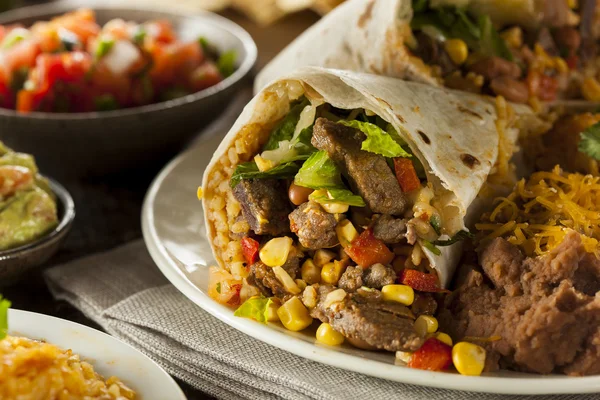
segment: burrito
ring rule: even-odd
[[[367,0],[350,0],[308,30],[287,48],[263,70],[256,81],[257,90],[272,80],[299,66],[312,65],[353,70],[419,81],[469,92],[502,96],[510,102],[531,104],[534,109],[541,109],[544,104],[570,100],[600,101],[600,88],[597,58],[598,37],[600,32],[595,0],[570,1],[566,0],[524,0],[510,1],[488,0]]]
[[[250,102],[218,148],[204,174],[201,194],[209,237],[218,266],[210,270],[209,295],[221,303],[237,307],[236,315],[249,316],[264,322],[272,302],[278,303],[277,316],[288,330],[304,330],[315,318],[332,325],[343,336],[367,347],[394,351],[418,349],[425,336],[412,329],[415,316],[435,313],[435,295],[448,286],[461,251],[461,241],[470,236],[465,222],[469,209],[491,173],[511,173],[501,168],[499,160],[510,158],[517,129],[506,123],[508,114],[492,98],[379,76],[308,66],[266,87]]]

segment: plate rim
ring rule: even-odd
[[[50,320],[55,323],[74,328],[78,332],[82,331],[93,336],[101,337],[108,342],[117,342],[120,346],[124,346],[130,349],[139,357],[144,360],[144,364],[157,371],[160,371],[165,378],[165,382],[171,386],[172,395],[179,396],[170,400],[187,400],[187,398],[179,385],[171,375],[161,366],[145,354],[133,346],[112,335],[91,327],[84,325],[80,323],[57,317],[50,315],[35,312],[16,308],[9,308],[9,320],[15,316],[24,315],[38,319],[45,320]],[[86,355],[79,352],[77,354],[81,356],[84,361],[86,359]],[[64,348],[64,346],[58,344],[59,347]],[[10,333],[11,328],[8,329]],[[140,391],[133,388],[138,392]]]
[[[534,377],[525,379],[516,377],[482,376],[477,377],[412,369],[354,356],[340,352],[333,348],[312,344],[251,320],[232,316],[233,312],[210,298],[184,275],[178,266],[171,258],[167,250],[161,243],[154,224],[153,205],[162,183],[183,161],[199,152],[206,151],[202,146],[197,145],[176,157],[164,167],[152,182],[144,199],[141,216],[143,238],[151,257],[161,272],[176,288],[196,305],[216,318],[243,333],[268,344],[306,359],[350,371],[378,378],[401,383],[445,389],[482,393],[514,395],[540,395],[600,393],[600,375],[583,377],[574,377],[558,376],[555,380],[547,376]],[[231,311],[225,314],[224,310]]]

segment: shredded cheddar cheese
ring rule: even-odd
[[[481,223],[476,224],[476,228],[486,234],[483,240],[488,240],[498,237],[505,237],[509,242],[518,246],[529,256],[544,254],[562,242],[569,229],[575,230],[581,234],[586,251],[600,257],[598,242],[600,238],[600,177],[589,175],[565,173],[557,165],[551,172],[535,172],[528,181],[522,180],[518,182],[510,195],[496,199],[497,205],[493,211],[483,216]]]

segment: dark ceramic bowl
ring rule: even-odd
[[[0,24],[19,23],[28,26],[39,20],[46,20],[69,11],[83,7],[93,9],[100,25],[115,18],[140,22],[157,19],[170,20],[182,40],[194,40],[201,36],[205,37],[221,51],[235,50],[237,54],[237,71],[218,84],[202,91],[172,100],[139,107],[111,111],[67,114],[35,112],[24,114],[11,110],[0,108],[0,140],[19,151],[34,154],[42,171],[57,177],[71,177],[98,176],[146,166],[168,158],[183,147],[200,129],[220,114],[251,72],[257,57],[256,46],[249,34],[236,24],[213,13],[203,12],[196,15],[186,15],[164,10],[132,9],[120,6],[114,1],[73,1],[69,0],[23,8],[0,14]]]
[[[75,215],[75,208],[73,199],[67,190],[61,185],[53,179],[49,179],[51,189],[56,195],[59,223],[55,229],[33,242],[16,248],[4,251],[0,251],[0,286],[5,286],[14,283],[19,277],[33,268],[41,265],[47,261],[57,252],[71,228]]]

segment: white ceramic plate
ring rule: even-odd
[[[469,377],[451,373],[423,371],[395,365],[391,354],[362,351],[351,347],[328,347],[316,344],[312,334],[292,333],[277,325],[264,325],[248,319],[234,317],[232,310],[213,301],[207,294],[208,266],[214,264],[212,253],[205,234],[202,206],[196,197],[196,191],[201,182],[203,172],[218,144],[219,138],[213,138],[175,159],[156,178],[147,195],[142,214],[142,225],[144,238],[151,255],[163,273],[182,293],[199,306],[222,321],[253,337],[302,357],[341,368],[394,381],[442,388],[505,394],[544,394],[600,392],[600,376],[587,377],[545,376],[530,374],[520,374],[506,371],[477,377]]]
[[[141,400],[163,399],[176,400],[186,400],[185,396],[175,381],[159,366],[149,358],[133,348],[111,336],[94,329],[69,321],[41,314],[18,310],[9,309],[9,334],[45,341],[65,349],[71,349],[75,353],[80,355],[81,359],[91,363],[96,371],[106,378],[116,376],[135,391]]]

